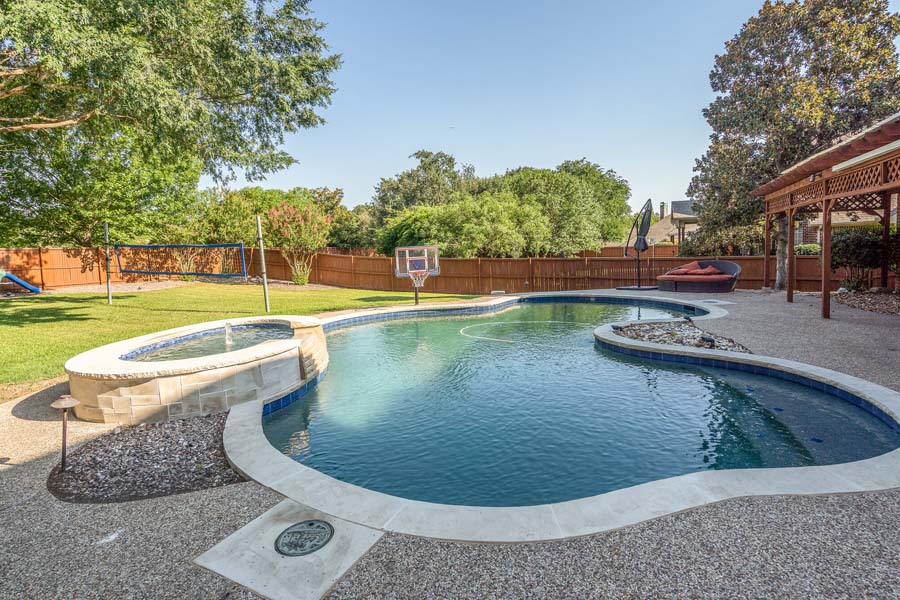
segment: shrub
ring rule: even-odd
[[[802,244],[795,246],[795,255],[800,256],[818,256],[821,252],[821,248],[820,244],[814,243],[808,244]]]
[[[860,227],[858,228],[844,228],[834,230],[832,234],[831,265],[832,270],[843,268],[847,270],[847,277],[841,281],[841,285],[851,290],[861,289],[870,271],[880,266],[882,253],[888,250],[884,248],[880,227]]]
[[[267,222],[268,238],[273,246],[280,248],[291,269],[292,281],[299,286],[308,283],[312,260],[317,250],[325,246],[327,242],[332,218],[317,204],[309,204],[301,208],[287,202],[283,202],[270,208],[267,213]]]

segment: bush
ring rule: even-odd
[[[688,235],[679,248],[679,256],[737,256],[758,255],[762,254],[763,240],[763,229],[761,225],[750,225],[748,226],[738,226],[725,229],[715,229],[708,227],[702,227]]]
[[[327,244],[332,218],[317,204],[310,204],[302,208],[292,205],[285,201],[268,209],[267,218],[268,239],[273,246],[280,248],[291,269],[293,282],[299,286],[308,283],[312,260],[316,252]]]
[[[831,265],[832,270],[843,268],[847,270],[848,276],[841,281],[841,285],[851,290],[861,289],[870,271],[880,266],[883,252],[889,250],[884,248],[880,227],[860,227],[858,228],[844,228],[834,230],[832,234]]]
[[[814,243],[808,244],[802,244],[795,246],[795,255],[800,256],[818,256],[821,252],[821,248],[820,244]]]

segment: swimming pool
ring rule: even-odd
[[[900,446],[900,435],[883,420],[842,399],[799,384],[745,372],[666,363],[617,355],[594,345],[593,328],[602,323],[678,316],[678,309],[602,303],[545,302],[518,304],[502,313],[381,322],[335,330],[328,336],[329,375],[305,397],[264,417],[264,434],[274,446],[295,460],[339,480],[395,496],[429,502],[475,506],[522,506],[562,502],[697,471],[836,464],[877,456]]]

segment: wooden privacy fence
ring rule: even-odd
[[[441,276],[427,279],[424,291],[463,294],[486,294],[498,289],[511,293],[607,288],[633,284],[636,278],[636,260],[622,257],[581,257],[575,258],[472,259],[441,259]],[[32,248],[28,249],[0,249],[0,267],[43,289],[106,283],[103,249]],[[409,280],[395,278],[392,257],[342,255],[319,253],[313,260],[311,282],[327,285],[386,291],[406,291],[412,289]],[[758,289],[762,287],[763,261],[761,256],[743,257],[710,257],[736,262],[743,268],[737,287],[743,289]],[[817,256],[798,256],[797,261],[797,291],[816,291],[820,289],[820,268]],[[687,262],[693,258],[657,255],[642,257],[642,278],[649,283],[658,275]],[[290,280],[290,269],[279,250],[266,250],[268,276],[276,280]],[[144,265],[160,270],[176,269],[176,258],[168,251],[153,249],[153,256],[141,256]],[[117,263],[113,259],[111,277],[112,282],[165,280],[177,277],[119,274]],[[247,249],[248,272],[252,275],[260,275],[258,251]],[[832,275],[832,285],[835,290],[843,274]],[[869,283],[874,286],[878,281],[876,269]],[[892,273],[888,285],[895,285]]]

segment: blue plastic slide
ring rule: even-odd
[[[5,278],[18,285],[33,293],[39,293],[41,292],[40,288],[32,285],[10,273],[0,270],[0,280]]]

